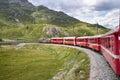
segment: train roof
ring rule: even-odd
[[[78,38],[82,38],[80,39],[85,38],[89,38],[89,36],[82,36],[80,37],[76,37]]]
[[[64,39],[72,39],[77,37],[64,37]]]
[[[94,36],[90,36],[87,38],[99,38],[103,35],[96,35]]]
[[[50,39],[63,39],[63,37],[53,37]]]

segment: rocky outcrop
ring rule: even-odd
[[[47,26],[45,27],[44,27],[42,31],[43,33],[42,37],[46,37],[44,36],[50,37],[54,37],[65,36],[69,36],[69,34],[62,29],[62,28],[54,26]]]

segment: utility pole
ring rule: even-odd
[[[0,42],[2,42],[2,25],[0,31],[1,29],[1,33]],[[2,52],[2,43],[0,43],[0,52]]]
[[[36,5],[35,10],[36,14],[35,14],[33,22],[33,24],[36,24],[37,22],[37,15],[38,9],[37,11],[37,7]]]
[[[2,43],[0,43],[0,52],[2,52]]]
[[[98,22],[96,25],[96,35],[98,35]]]
[[[73,36],[75,36],[74,31],[74,25],[73,28]]]
[[[37,17],[38,11],[38,6],[36,6],[36,10],[35,21],[34,21],[36,25],[37,21]]]

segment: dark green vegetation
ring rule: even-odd
[[[69,16],[62,12],[51,10],[46,7],[42,6],[34,7],[36,6],[34,6],[26,0],[24,0],[26,2],[22,2],[24,1],[22,0],[16,0],[16,2],[13,2],[13,0],[0,0],[0,38],[5,39],[23,40],[37,40],[42,37],[42,38],[45,37],[45,38],[59,36],[84,36],[95,35],[96,33],[96,25],[94,24],[89,24],[85,22],[80,21],[74,18]],[[99,30],[99,34],[102,34],[107,32],[109,30],[105,28],[99,25],[98,24]],[[51,26],[50,29],[44,30],[47,26],[48,27]],[[12,1],[12,3],[10,2],[8,1]],[[56,30],[53,28],[57,28]],[[56,33],[60,32],[59,33],[59,34]],[[67,34],[62,34],[65,33]]]
[[[84,52],[78,51],[78,50],[65,47],[60,47],[44,45],[27,45],[19,49],[15,49],[15,47],[9,46],[2,46],[2,51],[0,48],[0,80],[48,80],[53,78],[57,73],[62,71],[63,72],[67,72],[64,77],[68,80],[87,80],[89,77],[89,64],[90,62],[88,57]],[[69,71],[76,65],[79,65],[75,69],[71,74],[71,76],[67,76],[66,74],[70,72]],[[60,76],[59,79],[63,80]],[[71,78],[69,77],[74,76]],[[81,76],[83,77],[80,77]]]

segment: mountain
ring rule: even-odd
[[[55,11],[50,9],[46,7],[41,5],[36,7],[31,4],[28,0],[0,0],[0,39],[8,39],[25,40],[37,40],[40,38],[56,37],[61,36],[59,37],[66,36],[80,36],[95,35],[96,33],[96,26],[95,24],[91,24],[84,22],[83,22],[68,15],[63,12],[59,11]],[[98,25],[99,29],[99,34],[102,34],[108,31],[110,29],[107,29],[102,26]]]
[[[60,11],[59,12],[57,11],[52,10],[47,8],[48,7],[42,6],[38,6],[37,9],[38,10],[31,15],[36,18],[36,22],[38,23],[42,23],[53,24],[59,26],[69,26],[80,22],[80,21],[64,13]]]
[[[0,15],[1,17],[0,22],[1,24],[16,23],[28,23],[33,22],[33,16],[32,18],[31,13],[35,11],[35,7],[30,3],[26,0],[0,0],[0,13],[1,11]]]

